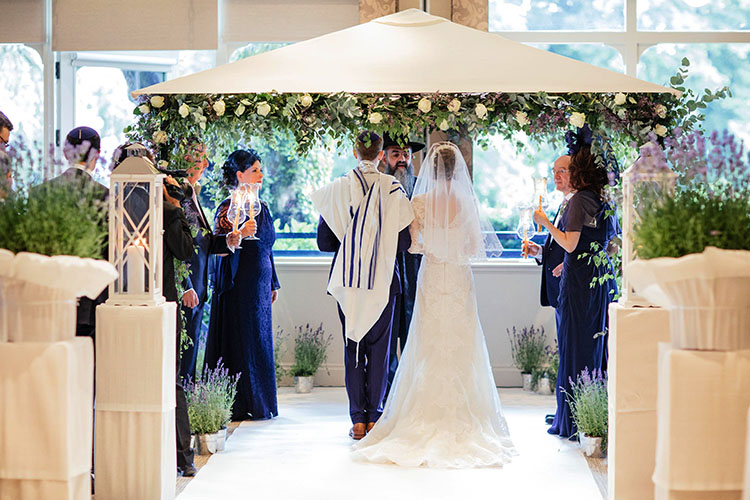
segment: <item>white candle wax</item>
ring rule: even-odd
[[[143,246],[137,245],[130,245],[127,249],[127,264],[128,270],[127,274],[128,280],[128,293],[143,294],[145,291],[145,284],[144,280],[145,272],[145,250]]]

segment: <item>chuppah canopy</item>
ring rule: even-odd
[[[471,93],[478,92],[529,93],[581,93],[585,92],[672,93],[679,96],[678,91],[512,41],[493,34],[460,25],[415,9],[410,9],[362,24],[204,71],[134,91],[133,96],[146,94],[239,94],[276,92],[281,93]]]

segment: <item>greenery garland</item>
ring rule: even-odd
[[[185,94],[141,96],[134,112],[138,121],[125,130],[131,139],[151,144],[169,168],[186,168],[184,157],[188,147],[188,138],[198,136],[208,141],[250,142],[251,138],[259,138],[274,144],[279,137],[292,138],[297,155],[305,156],[316,143],[335,143],[338,147],[347,144],[364,128],[399,136],[422,130],[442,130],[449,134],[468,136],[486,146],[488,137],[497,133],[512,140],[514,132],[523,132],[536,141],[559,141],[562,130],[588,124],[597,138],[608,138],[616,143],[640,145],[648,141],[650,133],[665,138],[676,126],[688,131],[704,118],[700,112],[710,101],[732,95],[726,87],[714,93],[709,90],[699,98],[682,86],[687,76],[688,59],[683,59],[682,66],[670,81],[672,87],[683,92],[680,98],[670,93],[494,93],[379,94],[367,93],[356,94],[346,93],[318,94],[297,93],[217,94]],[[613,155],[607,140],[594,147],[603,147],[605,156]]]

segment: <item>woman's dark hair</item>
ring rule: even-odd
[[[608,178],[606,170],[596,164],[594,155],[592,155],[590,146],[584,146],[572,155],[569,170],[571,187],[577,191],[587,189],[596,193],[600,199],[604,199],[604,186],[608,185]]]
[[[434,170],[436,178],[438,176],[439,162],[442,161],[444,171],[443,173],[445,178],[449,180],[452,179],[455,168],[456,158],[454,149],[447,147],[440,147],[434,157]]]
[[[254,150],[252,149],[242,150],[237,150],[230,154],[222,167],[224,185],[230,188],[236,187],[238,182],[236,177],[237,172],[243,172],[249,168],[258,161],[261,161],[260,155]]]

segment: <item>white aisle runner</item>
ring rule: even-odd
[[[450,499],[469,500],[482,498],[522,500],[549,499],[602,500],[586,462],[576,444],[547,434],[543,416],[554,409],[554,398],[523,393],[520,389],[500,389],[500,395],[512,437],[519,453],[512,463],[500,468],[457,470],[410,468],[354,462],[350,455],[348,405],[344,388],[315,388],[311,394],[295,394],[291,388],[280,388],[278,405],[281,416],[271,421],[245,422],[229,438],[225,451],[213,456],[179,496],[178,500],[215,499],[263,499],[348,500]]]

